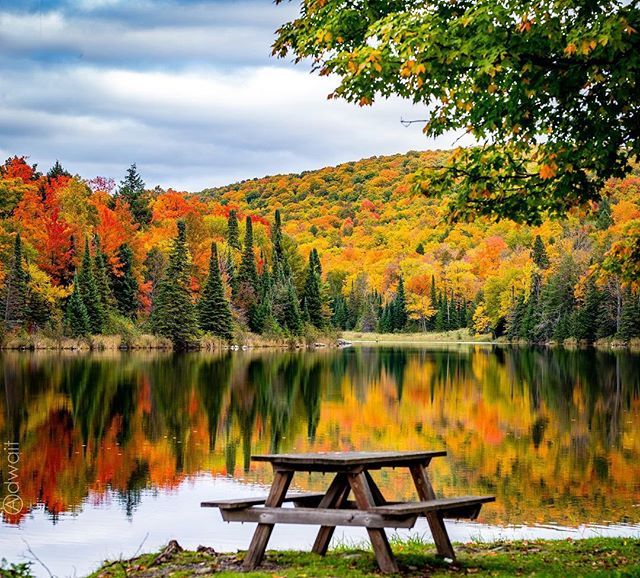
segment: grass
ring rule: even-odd
[[[472,335],[468,329],[460,329],[451,331],[441,332],[417,333],[369,333],[365,332],[345,331],[341,334],[342,339],[356,343],[369,343],[373,342],[384,343],[432,343],[437,342],[446,343],[469,342],[487,342],[491,341],[491,335]]]
[[[456,545],[457,559],[453,564],[437,558],[432,545],[419,539],[391,540],[400,568],[400,575],[407,577],[421,576],[444,577],[471,575],[481,577],[506,577],[523,576],[554,577],[640,577],[640,539],[622,538],[592,538],[580,540],[544,540],[510,541]],[[371,550],[351,545],[343,545],[331,551],[323,558],[311,553],[286,551],[280,552],[269,552],[259,571],[241,573],[246,578],[284,577],[289,578],[333,577],[362,578],[381,577]],[[215,554],[211,549],[203,548],[199,552],[179,551],[155,564],[158,553],[143,555],[131,560],[110,562],[93,573],[90,578],[154,578],[216,575],[221,578],[238,577],[244,554]]]

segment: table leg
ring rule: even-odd
[[[398,567],[392,552],[384,529],[367,528],[368,533],[381,571],[385,573],[393,573],[398,572]],[[374,499],[365,471],[355,474],[349,474],[348,479],[356,501],[358,508],[362,510],[366,510],[376,505]]]
[[[384,505],[387,503],[379,488],[371,475],[369,471],[365,471],[365,475],[369,485],[375,505],[380,506]]]
[[[444,522],[441,512],[427,512],[426,517],[439,555],[447,558],[455,559],[455,553],[451,544]],[[435,493],[430,482],[424,465],[416,465],[410,467],[410,469],[419,498],[424,501],[435,500]]]
[[[327,492],[320,502],[317,508],[333,508],[337,509],[341,508],[347,498],[350,491],[349,483],[346,474],[338,473],[333,480],[328,489]],[[335,526],[321,526],[312,549],[313,552],[323,556],[326,554],[328,547],[335,530]]]
[[[244,568],[248,570],[254,569],[262,560],[269,539],[273,529],[273,524],[258,524],[253,536],[252,540],[243,563]],[[273,483],[268,497],[265,503],[265,507],[281,507],[292,479],[294,471],[275,471]]]

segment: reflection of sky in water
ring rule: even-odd
[[[194,549],[202,543],[219,551],[247,549],[255,524],[223,523],[218,510],[199,508],[200,501],[265,494],[267,488],[246,485],[231,479],[199,476],[184,482],[174,491],[145,491],[132,517],[127,518],[121,506],[111,507],[118,499],[112,495],[98,505],[92,504],[91,497],[85,501],[81,513],[61,515],[53,532],[50,518],[41,510],[35,510],[19,527],[0,525],[0,552],[11,561],[18,561],[30,557],[23,539],[56,576],[81,576],[96,568],[101,559],[127,558],[134,554],[142,542],[142,551],[153,551],[174,538],[184,547]],[[475,523],[451,521],[447,524],[452,541],[534,538],[574,538],[598,536],[621,536],[640,537],[640,525],[584,526],[569,528],[549,525],[501,527]],[[269,548],[280,549],[291,548],[310,549],[318,528],[310,526],[277,525],[269,544]],[[367,541],[366,531],[361,528],[338,528],[334,540]],[[419,534],[431,539],[425,519],[420,518],[412,530],[398,530],[398,535]],[[35,562],[34,568],[38,576],[47,576],[46,571]]]
[[[479,523],[451,523],[453,540],[598,535],[640,535],[640,356],[626,353],[458,346],[450,347],[367,347],[309,352],[251,351],[228,354],[192,354],[176,356],[161,353],[72,355],[40,353],[0,354],[0,438],[20,440],[19,476],[25,505],[43,501],[16,526],[0,523],[0,555],[15,561],[27,550],[22,538],[59,576],[82,575],[96,566],[101,559],[132,555],[148,532],[144,550],[154,550],[174,537],[186,548],[204,544],[223,550],[247,548],[254,525],[223,524],[217,511],[199,509],[199,501],[264,493],[273,476],[268,464],[255,464],[245,472],[250,453],[350,450],[446,449],[449,456],[432,461],[429,472],[439,495],[496,494],[497,502],[483,508]],[[382,470],[373,474],[388,499],[414,499],[415,490],[407,471]],[[313,527],[281,526],[275,532],[272,547],[309,548],[316,534]],[[327,478],[297,474],[294,483],[303,490],[319,491],[330,483]],[[364,530],[339,530],[335,535],[357,540],[365,537]],[[1,474],[7,477],[6,463],[1,463]],[[421,521],[414,532],[427,529]]]

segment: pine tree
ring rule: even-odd
[[[227,223],[228,227],[227,232],[227,241],[229,246],[237,250],[241,250],[241,246],[237,216],[236,210],[230,210],[228,217]]]
[[[71,177],[70,173],[64,169],[58,159],[56,161],[52,168],[48,171],[47,176],[50,180],[61,176]]]
[[[523,330],[523,324],[527,310],[527,304],[524,295],[519,295],[515,300],[515,302],[508,315],[506,321],[506,334],[509,340],[514,341],[518,340]]]
[[[301,315],[295,288],[295,287],[290,279],[287,284],[287,297],[284,306],[283,319],[284,317],[284,328],[288,330],[292,335],[299,335],[302,327],[301,319]]]
[[[253,233],[251,217],[247,216],[246,221],[245,235],[243,252],[238,274],[238,280],[240,284],[246,284],[255,292],[257,292],[258,282],[258,275],[254,256]]]
[[[24,323],[27,303],[28,275],[23,266],[23,261],[22,244],[20,234],[17,234],[14,243],[13,257],[10,270],[5,282],[4,295],[4,321],[7,329],[11,329],[19,327]]]
[[[532,249],[531,254],[532,259],[537,266],[541,269],[545,269],[549,267],[549,261],[548,257],[544,243],[539,235],[537,235],[534,242]]]
[[[67,302],[65,314],[65,326],[68,333],[74,337],[80,337],[88,335],[91,329],[89,316],[80,293],[78,276],[76,273],[73,283],[73,291]]]
[[[601,295],[592,276],[587,282],[584,304],[576,312],[574,327],[574,336],[579,340],[591,342],[595,341],[597,337],[598,319],[598,315],[600,307]]]
[[[607,196],[603,196],[603,197],[599,203],[595,222],[597,229],[602,230],[606,230],[609,226],[613,224],[612,211],[610,200]]]
[[[110,283],[109,274],[106,257],[102,251],[99,238],[96,236],[94,239],[94,274],[100,298],[106,317],[115,305],[115,300]]]
[[[335,328],[343,330],[347,330],[348,317],[347,306],[346,301],[343,295],[338,295],[333,299],[332,312],[333,310],[332,319],[332,324]]]
[[[88,238],[86,238],[84,253],[81,266],[78,274],[76,278],[78,283],[78,290],[88,315],[90,332],[94,334],[101,334],[105,320],[105,313],[98,287],[94,274],[93,262],[91,257]]]
[[[314,249],[309,256],[309,261],[306,276],[304,289],[302,295],[303,310],[308,317],[308,321],[317,328],[321,328],[324,322],[322,310],[321,282],[319,273],[320,265],[317,253]]]
[[[149,201],[145,192],[145,184],[137,170],[136,164],[133,163],[128,170],[123,180],[121,181],[117,196],[123,199],[129,205],[131,213],[135,221],[141,225],[147,225],[151,220],[151,211],[149,207]]]
[[[425,251],[424,246],[422,242],[419,242],[415,250],[416,253],[420,255],[424,255]]]
[[[620,328],[618,332],[618,337],[626,341],[631,339],[640,337],[640,305],[639,296],[631,291],[628,287],[623,296],[622,310],[620,320]]]
[[[436,285],[435,277],[433,274],[431,278],[430,295],[430,299],[431,307],[434,311],[428,321],[428,329],[432,331],[436,329],[436,321],[438,306],[438,297]]]
[[[183,349],[193,342],[197,333],[198,320],[191,289],[190,270],[191,266],[189,252],[186,239],[186,229],[184,221],[178,221],[178,233],[175,239],[170,253],[168,265],[163,278],[158,285],[150,319],[154,333],[171,339],[176,349]]]
[[[435,331],[440,332],[447,331],[448,327],[448,318],[447,313],[448,305],[446,295],[440,293],[437,300],[437,311],[434,323],[434,327]]]
[[[224,293],[224,289],[220,273],[218,258],[217,245],[212,242],[208,277],[197,305],[199,324],[201,329],[229,341],[232,339],[232,318],[229,304],[225,298]]]
[[[111,277],[111,285],[117,308],[122,315],[131,318],[135,318],[138,308],[138,298],[139,286],[133,272],[133,252],[128,244],[123,244],[118,248],[117,253],[118,260],[120,264],[117,271],[113,271]]]
[[[408,320],[408,316],[406,304],[406,298],[403,277],[400,275],[396,294],[393,302],[392,317],[393,331],[403,331],[405,328]]]

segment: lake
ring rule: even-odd
[[[129,557],[137,551],[153,550],[175,537],[185,548],[206,544],[221,551],[247,548],[254,525],[224,524],[217,511],[198,507],[201,500],[264,494],[272,479],[269,464],[250,464],[251,453],[314,451],[447,449],[448,457],[435,459],[430,467],[434,487],[440,495],[496,494],[497,502],[484,507],[478,522],[449,522],[452,540],[603,535],[640,536],[640,356],[627,352],[569,351],[561,349],[505,348],[488,345],[361,347],[307,351],[247,351],[216,353],[6,353],[1,356],[0,433],[3,442],[1,499],[14,492],[24,504],[21,513],[4,512],[0,530],[0,555],[17,562],[36,555],[58,576],[84,575],[105,558]],[[271,546],[309,548],[316,532],[311,527],[277,526]],[[382,471],[376,478],[387,497],[414,499],[411,479],[398,471]],[[298,489],[323,490],[329,480],[316,474],[293,478]],[[336,531],[337,540],[364,540],[364,531]],[[421,521],[412,533],[429,532]],[[36,563],[36,573],[47,576],[46,570]]]

